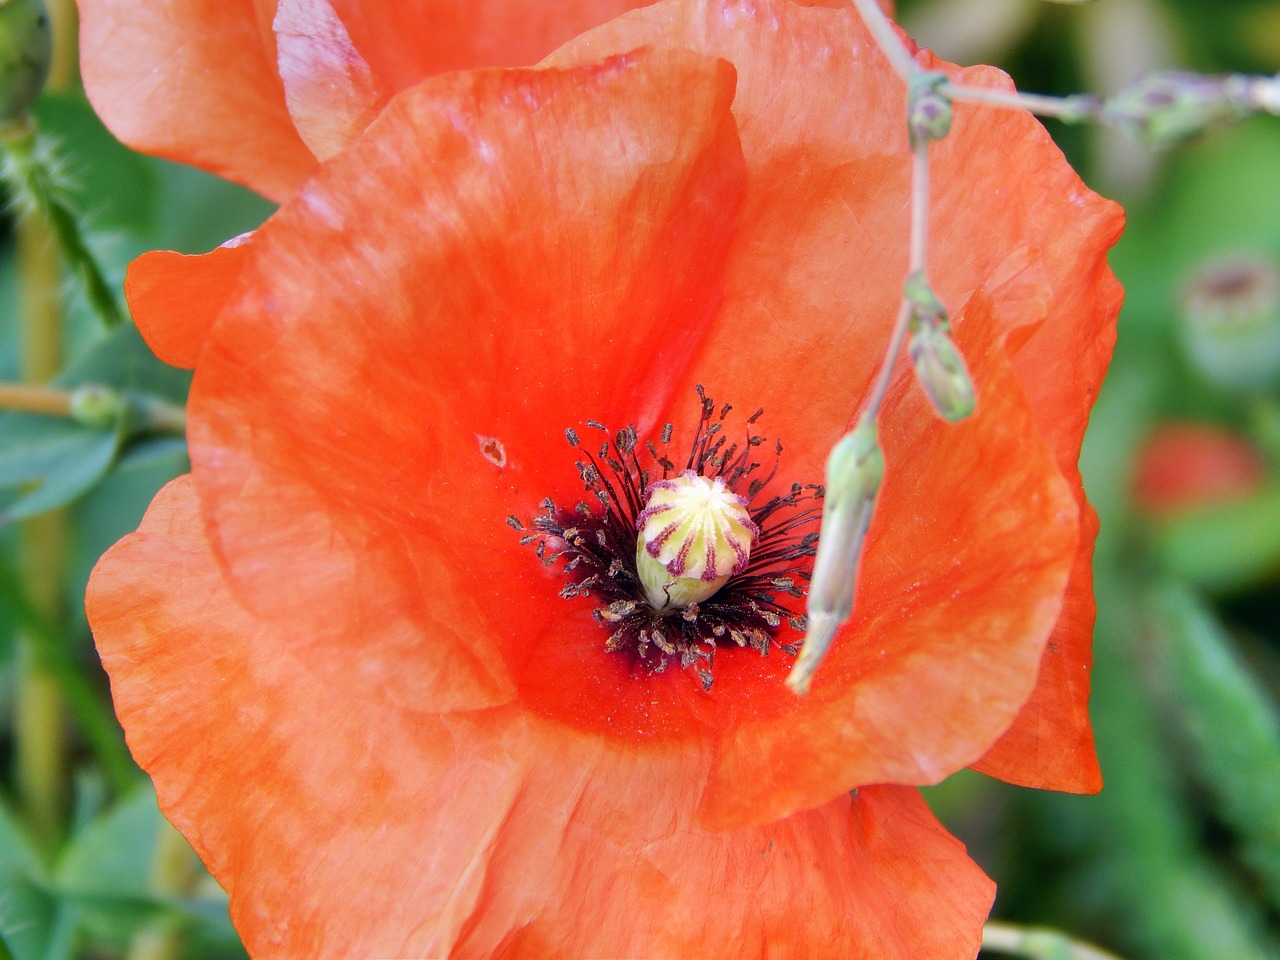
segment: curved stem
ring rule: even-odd
[[[982,950],[1033,960],[1120,960],[1117,956],[1094,946],[1074,940],[1056,931],[1024,927],[1001,921],[990,921],[983,927]]]
[[[924,273],[926,264],[929,184],[929,160],[927,143],[920,143],[913,150],[908,277]],[[904,342],[911,314],[911,306],[904,294],[896,319],[891,338],[866,409],[866,417],[873,418],[877,415],[892,380],[892,375]]]
[[[896,33],[891,22],[875,0],[853,0],[857,9],[879,47],[889,60],[894,69],[904,81],[908,81],[914,73],[919,72],[920,68]]]

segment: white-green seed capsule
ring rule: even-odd
[[[47,78],[52,57],[52,47],[48,13],[42,0],[0,0],[0,128],[23,124],[30,107],[42,89]]]
[[[837,443],[828,457],[822,526],[807,603],[808,628],[800,655],[787,680],[787,685],[798,694],[806,693],[813,674],[826,653],[838,628],[851,616],[861,554],[883,477],[884,463],[875,420],[864,416],[856,428]]]
[[[720,478],[705,477],[687,469],[681,476],[654,482],[646,491],[645,506],[637,518],[637,570],[650,607],[659,612],[683,608],[711,597],[733,576],[746,570],[753,544],[760,531],[751,519],[746,499],[732,492]]]

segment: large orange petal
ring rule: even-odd
[[[592,416],[653,421],[716,305],[723,258],[741,191],[741,158],[728,107],[734,89],[731,67],[691,54],[634,54],[570,72],[460,74],[440,77],[398,97],[357,146],[331,162],[261,230],[246,299],[224,313],[201,358],[191,400],[192,455],[216,546],[228,562],[233,583],[251,608],[303,626],[317,657],[343,669],[355,636],[383,656],[394,688],[432,710],[455,704],[466,684],[419,657],[417,637],[425,623],[476,654],[475,669],[503,674],[498,655],[529,656],[528,638],[553,615],[544,572],[504,521],[509,513],[530,516],[547,493],[575,496],[580,487],[563,430]],[[539,583],[492,629],[488,585],[513,579],[516,584]]]
[[[252,954],[290,956],[812,956],[815,951],[876,960],[960,960],[973,957],[993,887],[909,788],[872,787],[781,823],[720,834],[704,833],[690,823],[707,761],[695,751],[636,752],[523,716],[511,708],[432,718],[390,704],[353,669],[345,681],[319,675],[294,655],[280,623],[258,621],[237,605],[202,534],[194,485],[185,477],[161,492],[139,531],[108,552],[91,579],[87,606],[131,748],[154,779],[163,810],[188,837],[231,896],[232,917]]]
[[[135,149],[200,167],[247,186],[277,201],[291,194],[314,164],[314,158],[299,138],[287,112],[273,46],[262,34],[259,4],[248,0],[157,0],[141,4],[129,0],[79,0],[81,59],[85,88],[97,112],[116,136]]]
[[[154,251],[143,254],[129,265],[124,286],[131,315],[147,343],[160,359],[174,366],[193,369],[203,343],[222,309],[238,289],[241,275],[250,254],[251,234],[244,234],[229,241],[207,254],[185,255],[170,251]]]
[[[490,66],[525,66],[533,64],[570,38],[623,12],[645,5],[652,0],[439,0],[402,0],[389,4],[371,4],[353,0],[331,0],[357,49],[392,89],[404,89],[431,75],[451,70]]]
[[[1060,620],[1045,649],[1035,689],[1008,732],[975,767],[984,772],[1025,786],[1079,792],[1096,792],[1102,786],[1088,713],[1088,704],[1094,613],[1092,558],[1098,523],[1095,512],[1086,503],[1082,509],[1080,545]],[[1059,283],[1054,303],[1075,325],[1045,323],[1013,358],[1033,405],[1041,432],[1054,447],[1060,469],[1073,485],[1078,500],[1084,505],[1084,493],[1076,461],[1088,416],[1110,359],[1121,292],[1100,255],[1092,263],[1083,258],[1076,265],[1080,276],[1098,276],[1093,299],[1088,285]],[[1119,231],[1117,216],[1095,228]]]

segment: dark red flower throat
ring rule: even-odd
[[[658,445],[647,439],[642,448],[633,424],[613,434],[605,424],[588,420],[587,427],[605,434],[594,454],[573,429],[565,430],[569,444],[584,455],[575,463],[589,497],[566,509],[547,497],[529,529],[514,515],[507,519],[547,567],[562,559],[567,582],[559,594],[567,600],[590,597],[597,603],[592,617],[610,632],[603,649],[632,656],[652,673],[663,673],[672,660],[696,673],[704,690],[711,689],[715,649],[722,643],[754,648],[765,656],[772,645],[793,656],[797,646],[776,640],[783,622],[803,634],[806,620],[780,598],[803,598],[816,548],[823,486],[793,484],[786,494],[755,502],[775,476],[783,445],[776,441],[774,463],[768,474],[760,477],[761,463],[753,458],[767,439],[753,431],[762,409],[746,419],[744,440],[731,442],[725,428],[731,404],[718,408],[699,384],[700,415],[687,459],[681,468],[668,454],[673,428],[664,424]],[[741,505],[742,528],[750,531],[749,555],[711,595],[684,604],[674,599],[676,578],[685,573],[687,548],[666,566],[671,579],[661,591],[667,602],[655,605],[654,590],[638,568],[638,550],[657,555],[657,545],[669,538],[675,524],[647,544],[641,542],[643,524],[659,508],[650,504],[657,489],[669,490],[678,483],[696,484],[705,477],[698,490]],[[713,581],[710,568],[699,579]]]

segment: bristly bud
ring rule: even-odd
[[[915,148],[922,144],[941,139],[949,133],[953,120],[951,100],[941,92],[941,86],[947,82],[946,74],[936,72],[918,72],[911,77],[908,88],[908,129],[911,146]]]
[[[1275,262],[1266,258],[1247,255],[1213,261],[1202,266],[1187,285],[1181,304],[1181,334],[1188,355],[1200,374],[1217,386],[1234,391],[1259,392],[1267,390],[1280,379],[1280,270]]]
[[[52,48],[49,18],[43,0],[0,0],[0,130],[25,126],[28,110],[42,89],[47,78],[52,58]]]
[[[751,518],[747,499],[732,492],[720,477],[705,477],[687,469],[679,477],[657,481],[647,488],[645,505],[635,521],[638,536],[636,557],[637,571],[650,606],[656,611],[684,608],[713,596],[732,576],[747,569],[750,552],[759,530]]]
[[[916,270],[906,280],[904,295],[910,307],[910,353],[917,378],[939,416],[950,422],[957,422],[972,414],[976,405],[975,390],[965,362],[951,336],[947,312],[930,287],[922,272]]]
[[[1165,147],[1177,144],[1211,129],[1236,123],[1248,116],[1254,109],[1249,78],[1241,76],[1208,77],[1185,71],[1163,71],[1143,78],[1105,101],[1101,113],[1102,119],[1126,130],[1137,139],[1153,147]]]
[[[864,415],[856,427],[836,444],[827,460],[823,519],[807,604],[808,628],[798,661],[786,681],[789,688],[800,695],[807,692],[813,674],[825,655],[838,629],[851,615],[861,554],[884,474],[884,459],[878,440],[878,430],[875,420]]]

